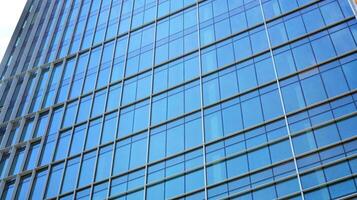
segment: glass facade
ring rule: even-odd
[[[344,0],[28,0],[1,65],[0,76],[0,199],[116,199],[120,200],[153,199],[302,199],[324,199],[357,198],[357,25],[354,1]]]

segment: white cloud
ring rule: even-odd
[[[26,0],[1,0],[0,3],[0,61],[1,61],[14,31],[23,9],[26,3]]]

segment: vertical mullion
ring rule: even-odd
[[[6,114],[7,111],[8,113],[8,107],[11,101],[12,97],[14,94],[17,83],[20,81],[20,77],[16,77],[7,81],[11,81],[9,92],[7,94],[3,105],[1,109],[2,112],[0,112],[0,122],[4,122]]]
[[[82,10],[82,6],[85,2],[87,0],[78,0],[76,1],[81,1],[78,4],[78,8],[77,13],[75,17],[75,21],[72,23],[74,23],[73,28],[71,35],[69,39],[69,43],[66,51],[66,55],[64,56],[68,56],[68,54],[70,51],[70,49],[75,33],[79,18]],[[63,47],[62,45],[64,37],[63,37],[60,45],[57,54],[57,58],[61,58],[58,56]],[[68,21],[64,32],[63,33],[64,36],[68,30],[68,25],[72,22]],[[72,11],[68,17],[68,19],[70,19],[72,15],[73,9]],[[73,5],[72,6],[76,5],[76,3],[72,3],[75,4]]]
[[[46,18],[43,23],[43,26],[39,35],[40,41],[41,42],[36,43],[36,44],[33,50],[34,52],[29,62],[28,66],[32,68],[37,66],[34,66],[34,63],[39,55],[38,54],[39,52],[42,53],[42,51],[39,51],[40,48],[44,38],[44,34],[45,34],[48,27],[51,26],[51,25],[53,21],[50,21],[50,19],[52,15],[53,12],[56,12],[57,9],[60,4],[58,3],[62,0],[52,0],[51,5],[50,3],[49,11],[46,16]],[[48,33],[47,38],[49,35]]]
[[[15,50],[12,54],[13,56],[11,64],[5,69],[6,71],[4,77],[8,77],[11,76],[12,69],[16,67],[14,66],[16,63],[16,62],[20,55],[19,55],[22,48],[23,48],[25,41],[26,43],[25,39],[27,34],[32,34],[29,32],[31,25],[31,23],[34,18],[35,13],[38,6],[40,6],[42,2],[43,1],[39,0],[36,5],[33,11],[32,10],[29,17],[28,15],[27,22],[22,30],[27,30],[23,32],[22,31],[21,35],[24,34],[22,38],[20,35],[20,40],[18,45],[16,46]],[[32,28],[31,31],[33,30]],[[7,70],[8,69],[10,70]]]
[[[147,137],[146,152],[145,170],[144,173],[144,183],[143,196],[143,200],[147,199],[146,198],[147,190],[147,182],[149,159],[150,142],[151,122],[153,97],[154,83],[154,70],[155,62],[156,48],[157,28],[158,20],[157,22],[158,12],[158,8],[159,0],[156,0],[156,9],[154,25],[154,35],[152,48],[153,48],[152,60],[151,73],[151,81],[150,90],[148,119]],[[145,12],[145,8],[144,6],[144,10]]]
[[[16,26],[14,32],[13,36],[12,36],[8,46],[4,55],[1,61],[0,66],[0,80],[3,78],[8,68],[6,66],[8,63],[10,59],[14,52],[13,50],[16,48],[16,43],[21,36],[23,32],[22,33],[22,29],[27,21],[29,15],[28,14],[32,5],[33,6],[34,2],[35,4],[35,0],[28,0],[20,17],[19,22]],[[14,56],[12,59],[13,60]]]
[[[45,47],[44,45],[44,51],[42,52],[41,59],[43,60],[39,60],[39,63],[45,64],[46,63],[46,59],[50,49],[52,42],[54,39],[55,33],[56,35],[56,30],[58,22],[60,19],[62,11],[64,8],[65,4],[67,0],[58,0],[62,2],[60,3],[58,3],[58,7],[59,7],[55,14],[54,19],[51,23],[55,24],[54,25],[53,29],[49,31],[51,31],[48,36],[48,42]]]
[[[205,140],[206,142],[205,136],[204,111],[203,106],[204,108],[203,95],[203,85],[202,70],[201,51],[200,32],[200,25],[199,10],[200,2],[196,2],[196,17],[197,23],[198,51],[198,58],[199,72],[200,92],[200,110],[201,118],[202,142],[203,162],[204,183],[204,187],[205,199],[208,199],[207,180],[207,176],[206,157],[206,149]]]
[[[274,57],[271,41],[269,35],[267,23],[262,3],[262,0],[259,0],[260,10],[263,18],[264,24],[264,28],[269,47],[270,58],[271,58],[275,76],[276,82],[278,89],[279,97],[284,117],[284,120],[287,133],[288,133],[289,143],[293,159],[295,169],[296,177],[298,182],[300,193],[301,199],[304,200],[304,195],[298,166],[294,148],[292,140],[291,132],[290,131],[289,124],[287,116],[287,113],[285,109],[285,105],[283,99],[282,90],[281,92],[281,87],[278,75]]]
[[[28,69],[23,69],[25,63],[28,55],[29,56],[32,52],[33,53],[33,49],[31,49],[33,43],[36,35],[38,31],[41,33],[41,30],[45,27],[45,23],[43,22],[40,29],[40,24],[41,20],[44,15],[47,15],[48,11],[47,6],[48,0],[44,0],[46,1],[42,1],[42,3],[39,13],[36,17],[35,25],[34,26],[31,34],[28,41],[26,41],[26,45],[24,51],[22,56],[21,54],[21,58],[19,62],[18,66],[22,66],[16,69],[16,73],[14,74],[18,74],[22,72],[22,71],[26,71]],[[53,0],[51,1],[53,2],[49,4],[52,5],[53,5],[55,1]],[[32,58],[34,54],[32,54],[31,56]],[[33,66],[27,66],[31,68]]]
[[[127,62],[127,56],[129,48],[130,36],[130,31],[126,34],[128,35],[124,35],[123,37],[127,36],[126,47],[124,56],[123,69],[123,77],[121,81],[120,96],[119,102],[118,103],[118,107],[117,114],[118,118],[116,123],[116,127],[115,129],[116,133],[115,136],[116,138],[113,145],[112,162],[112,168],[113,168],[114,164],[115,154],[116,148],[119,142],[115,142],[118,137],[119,132],[118,132],[120,120],[121,104],[123,98],[124,84],[124,80]],[[109,198],[111,190],[111,186],[113,171],[113,169],[112,170],[111,168],[110,177],[110,178],[108,186],[108,192],[107,197]],[[120,13],[121,13],[119,17],[118,18],[118,22],[119,24],[120,20],[123,8],[124,0],[121,1]],[[113,58],[113,62],[114,64],[115,53],[117,46],[118,40],[117,38],[114,50]],[[131,16],[132,16],[134,4],[134,0],[132,1],[131,10]],[[120,25],[118,24],[117,29],[117,33],[118,33]],[[131,21],[132,19],[130,17],[130,22],[129,26],[131,26]]]

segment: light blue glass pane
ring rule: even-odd
[[[307,152],[316,148],[316,145],[314,137],[312,133],[313,132],[306,132],[306,133],[299,135],[293,138],[293,142],[295,153],[298,155]]]
[[[80,173],[78,185],[79,187],[84,186],[92,182],[93,177],[94,173],[96,157],[96,152],[89,152],[91,153],[84,154],[81,166],[81,173]]]
[[[348,83],[351,89],[357,88],[357,79],[355,75],[356,73],[357,75],[357,68],[355,66],[357,65],[357,61],[353,61],[343,65],[342,67]]]
[[[265,166],[270,164],[271,163],[268,149],[266,148],[261,148],[263,149],[256,150],[248,154],[249,167],[251,171],[252,170],[257,169]]]
[[[273,163],[288,159],[292,157],[292,150],[291,150],[289,141],[284,141],[271,145],[270,147],[271,159]]]
[[[308,188],[324,183],[325,181],[324,175],[322,171],[321,170],[317,170],[317,171],[312,172],[308,174],[301,176],[301,180],[302,186],[304,189]]]
[[[258,190],[254,192],[253,191],[253,196],[255,200],[273,199],[277,198],[276,197],[275,189],[274,186],[269,186],[271,187],[268,187]]]
[[[78,173],[80,158],[78,157],[71,160],[67,161],[67,165],[63,181],[61,193],[65,193],[73,190],[75,187],[76,182]]]
[[[61,180],[64,166],[64,163],[60,163],[62,164],[54,165],[56,166],[52,167],[51,172],[48,183],[47,182],[47,186],[46,197],[48,198],[52,197],[57,196],[57,193],[58,195]]]
[[[312,49],[310,45],[311,44],[304,44],[293,49],[293,55],[295,60],[296,66],[298,69],[299,70],[309,67],[315,64],[316,63]]]
[[[205,125],[205,129],[206,141],[210,141],[223,136],[222,119],[221,114],[220,112],[216,112],[209,115],[205,116],[204,121]]]
[[[116,148],[115,155],[113,171],[113,174],[116,175],[124,172],[127,170],[128,170],[129,165],[130,151],[130,145],[126,145],[124,146],[120,146]]]
[[[242,102],[241,106],[242,106],[243,121],[244,127],[249,127],[262,122],[263,120],[261,106],[259,98],[256,97],[246,101]]]
[[[238,93],[238,87],[237,76],[235,72],[230,72],[219,77],[219,81],[221,97],[223,99],[234,95]]]
[[[161,132],[151,136],[150,140],[150,144],[149,157],[150,162],[157,160],[158,160],[161,158],[165,157],[165,148],[166,132]]]
[[[293,83],[295,84],[292,84],[282,88],[282,93],[284,101],[284,105],[285,107],[287,112],[290,112],[301,108],[305,106],[305,102],[303,97],[300,85],[297,83]]]
[[[330,36],[325,36],[323,37],[318,39],[311,42],[312,47],[314,51],[315,56],[318,63],[325,61],[335,56],[336,54],[330,38],[328,37]]]
[[[253,65],[250,65],[243,68],[237,70],[238,79],[239,87],[240,91],[242,92],[257,86],[256,74],[255,69]]]
[[[348,86],[343,74],[341,68],[336,68],[325,72],[320,75],[322,75],[322,79],[324,83],[326,90],[328,96],[331,97],[336,96],[339,94],[341,94],[348,91]],[[337,81],[340,84],[336,84]]]
[[[113,148],[111,144],[110,146],[107,146],[101,149],[98,157],[97,169],[96,176],[95,180],[98,181],[103,180],[109,177],[110,173],[111,169],[110,171],[112,156],[112,152]]]
[[[185,180],[185,192],[189,192],[195,190],[196,190],[203,187],[204,185],[204,175],[203,170],[199,170],[186,175]]]
[[[203,99],[204,101],[204,105],[209,105],[213,103],[218,101],[220,98],[219,87],[219,83],[217,78],[216,78],[204,83],[203,87],[204,95]]]
[[[234,105],[223,110],[222,109],[223,121],[224,131],[224,135],[228,135],[236,132],[243,129],[243,123],[242,118],[240,105],[238,104],[239,105]]]
[[[335,184],[331,186],[329,186],[329,190],[332,198],[338,198],[346,195],[351,194],[356,192],[356,187],[353,181],[354,180],[348,180],[338,183]]]
[[[165,196],[164,188],[164,184],[162,183],[163,184],[159,184],[149,187],[147,190],[147,199],[153,199],[164,200]]]
[[[167,156],[169,156],[180,152],[184,150],[185,146],[184,145],[184,141],[185,137],[184,132],[184,127],[182,126],[177,126],[168,130],[167,131]]]
[[[166,182],[165,185],[165,199],[168,199],[178,195],[184,193],[184,177],[177,177],[179,178],[172,179]]]
[[[314,130],[314,133],[318,147],[321,147],[330,144],[334,143],[340,140],[340,137],[337,128],[335,124],[333,124]]]
[[[244,155],[242,156],[236,157],[227,161],[227,169],[228,177],[234,177],[245,173],[248,172],[248,161],[246,156]]]
[[[279,94],[277,90],[270,92],[265,94],[261,96],[261,98],[263,109],[264,118],[265,120],[272,119],[279,116],[283,114],[283,112],[280,98]],[[273,105],[275,106],[272,106]]]

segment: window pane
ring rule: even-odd
[[[101,148],[99,153],[98,160],[96,176],[96,179],[94,180],[99,181],[105,179],[109,177],[111,170],[110,171],[112,155],[113,148],[111,144],[110,146],[108,146]]]

